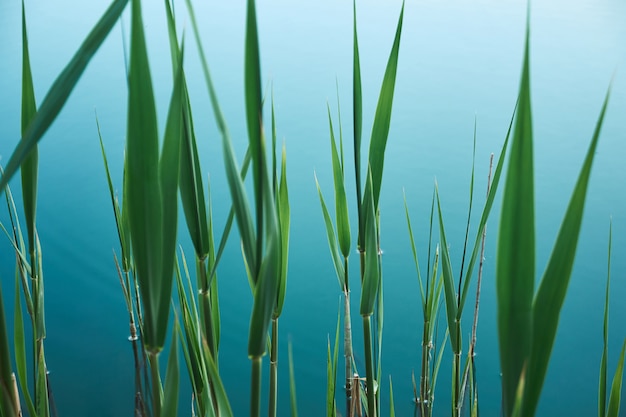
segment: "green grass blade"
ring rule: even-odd
[[[37,357],[37,371],[35,385],[36,411],[38,417],[50,417],[47,377],[47,371],[45,362],[44,349],[40,348]]]
[[[165,379],[163,403],[161,414],[164,417],[176,417],[178,414],[178,405],[180,374],[178,356],[178,340],[177,336],[178,322],[175,322],[172,334],[171,344],[168,361]]]
[[[510,122],[505,139],[496,167],[485,205],[482,212],[480,221],[476,236],[472,253],[465,274],[467,276],[471,276],[480,251],[482,236],[485,227],[496,195],[508,147],[509,140],[514,120],[515,110]],[[461,295],[459,309],[462,313],[468,292],[470,279],[465,281]]]
[[[169,315],[177,240],[178,200],[178,186],[179,180],[181,139],[183,127],[182,117],[183,113],[183,94],[184,82],[183,61],[184,51],[181,50],[166,124],[162,150],[159,165],[159,174],[163,212],[162,224],[162,267],[160,287],[160,293],[158,317],[159,340],[164,342]]]
[[[119,18],[128,0],[114,0],[99,21],[93,28],[71,60],[54,82],[40,106],[39,110],[29,124],[27,131],[23,134],[21,139],[9,160],[5,172],[0,179],[0,190],[4,190],[9,181],[40,140],[61,110],[70,94],[89,62]]]
[[[330,131],[331,149],[333,172],[335,195],[335,202],[337,229],[337,235],[341,252],[344,258],[348,257],[350,253],[350,229],[348,207],[344,181],[344,174],[341,160],[337,148],[332,120],[330,112],[330,108],[328,105],[328,115]]]
[[[389,376],[390,402],[390,417],[395,417],[395,409],[393,395],[393,391],[391,375]]]
[[[247,0],[247,6],[244,72],[245,70],[245,87],[246,109],[249,144],[252,156],[253,178],[256,211],[257,245],[257,254],[261,255],[262,249],[263,223],[264,223],[263,204],[265,182],[264,178],[267,173],[265,150],[262,134],[262,95],[260,59],[255,0]],[[255,269],[251,264],[254,277],[258,275],[260,269]]]
[[[508,170],[506,178],[498,242],[496,273],[496,282],[498,302],[498,321],[504,416],[511,416],[522,371],[530,355],[532,332],[532,301],[534,289],[535,258],[533,158],[529,63],[529,29],[527,25],[525,52],[517,112]]]
[[[377,225],[374,204],[371,170],[368,168],[368,177],[366,183],[364,196],[366,200],[361,213],[365,216],[365,268],[362,286],[360,309],[360,314],[365,317],[373,315],[378,292],[380,277],[378,248],[377,241]]]
[[[395,84],[404,11],[404,1],[403,3],[396,30],[394,41],[383,80],[376,110],[372,131],[368,159],[371,169],[374,203],[374,209],[377,211],[382,181],[384,157],[390,125]]]
[[[408,206],[406,198],[406,195],[403,190],[404,205],[407,224],[413,257],[415,265],[418,278],[418,282],[420,291],[423,314],[426,315],[426,297],[424,292],[424,288],[420,271],[417,253],[414,238],[413,232],[410,219]]]
[[[215,395],[215,401],[218,410],[217,414],[221,417],[233,417],[232,410],[224,387],[215,362],[211,356],[205,340],[203,346],[204,357],[206,362],[207,372],[212,384]]]
[[[103,142],[99,121],[96,114],[96,123],[100,144],[107,182],[115,219],[118,236],[122,253],[122,263],[124,271],[128,271],[130,267],[130,258],[129,249],[126,244],[126,240],[124,237],[125,231],[122,221],[121,211],[115,195],[113,184],[111,177],[107,158]]]
[[[289,380],[290,402],[291,417],[298,417],[297,407],[296,388],[294,370],[294,365],[291,340],[288,345],[288,350],[289,372]]]
[[[24,217],[26,222],[29,246],[29,252],[31,255],[31,263],[34,256],[35,242],[35,232],[37,196],[38,160],[38,148],[36,144],[21,164],[22,191],[24,211]],[[22,96],[21,119],[21,134],[23,139],[31,122],[36,114],[36,106],[29,53],[24,2],[22,1]]]
[[[525,393],[525,412],[533,413],[537,406],[557,330],[561,310],[567,290],[573,267],[580,230],[582,222],[587,191],[591,170],[610,93],[610,88],[606,96],[596,127],[564,219],[546,269],[538,289],[533,305],[533,328],[531,358],[527,374],[528,382]]]
[[[606,286],[603,323],[603,348],[600,367],[600,369],[598,403],[598,417],[606,417],[606,406],[607,396],[606,392],[607,380],[608,341],[608,325],[609,305],[611,261],[612,239],[612,222],[611,220],[609,230],[608,257],[607,280]]]
[[[444,294],[448,327],[450,334],[450,340],[452,349],[454,353],[459,353],[461,344],[460,335],[458,331],[459,321],[457,321],[457,299],[455,291],[453,274],[445,230],[439,195],[437,186],[436,188],[436,197],[439,219],[441,246],[441,262],[442,266]]]
[[[276,299],[280,269],[280,236],[273,199],[267,192],[264,196],[266,221],[266,254],[262,262],[258,280],[254,290],[254,300],[250,324],[248,350],[249,356],[253,358],[262,356],[265,352],[269,325],[276,303]],[[266,185],[269,185],[267,175],[265,179]]]
[[[338,248],[337,242],[332,222],[320,187],[316,175],[315,179],[325,224],[326,228],[328,243],[339,284],[341,290],[343,290],[345,285],[345,271]]]
[[[148,349],[161,350],[165,337],[165,329],[159,329],[160,303],[161,295],[163,236],[163,213],[161,189],[159,179],[159,154],[156,113],[141,14],[141,5],[139,0],[132,0],[131,42],[129,82],[128,127],[126,153],[127,160],[126,185],[129,187],[124,199],[129,199],[128,211],[134,258],[144,309],[144,343]]]
[[[616,371],[612,383],[608,406],[607,413],[607,417],[617,417],[619,414],[620,405],[621,401],[621,395],[623,378],[624,364],[626,349],[626,340],[623,344]]]
[[[354,0],[353,5],[353,128],[354,138],[353,140],[354,152],[357,204],[359,224],[358,243],[358,250],[365,250],[364,237],[365,232],[361,212],[361,203],[362,199],[361,184],[361,153],[362,131],[362,92],[359,49],[357,31],[356,4],[356,0]]]
[[[185,76],[183,71],[183,84],[182,88],[183,94],[183,124],[180,160],[180,187],[181,199],[188,230],[198,257],[203,260],[209,252],[209,236],[205,198],[196,140],[192,113]],[[169,0],[165,0],[168,24],[168,30],[174,75],[176,76],[180,51],[177,43],[175,21],[170,5]]]
[[[280,228],[281,244],[281,262],[280,283],[276,308],[274,314],[276,318],[281,314],[285,298],[288,267],[290,228],[290,209],[288,188],[287,181],[286,156],[286,149],[283,144],[281,163],[281,171],[280,182],[278,188],[278,211]]]
[[[9,341],[5,317],[5,313],[1,287],[0,289],[0,400],[0,410],[2,411],[2,415],[12,417],[17,415],[14,405],[16,401],[13,395],[11,359],[10,356]]]
[[[35,416],[36,414],[35,407],[29,390],[26,353],[26,348],[24,324],[20,291],[19,269],[16,267],[15,296],[14,325],[14,340],[13,340],[16,369],[21,390],[25,399],[29,414]]]
[[[239,172],[230,140],[227,136],[223,136],[223,141],[224,155],[226,175],[230,190],[235,215],[242,243],[243,250],[246,261],[252,271],[256,270],[256,264],[261,262],[257,259],[256,242],[257,238],[262,240],[262,236],[255,236],[254,228],[248,201],[246,196],[243,182]]]

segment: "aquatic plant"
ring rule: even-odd
[[[217,269],[234,221],[236,222],[253,304],[248,337],[248,355],[251,361],[250,390],[250,416],[261,416],[263,360],[269,354],[268,416],[278,416],[278,324],[285,300],[291,225],[285,145],[278,159],[274,96],[270,102],[271,160],[267,156],[261,66],[255,1],[247,0],[244,64],[248,150],[240,168],[209,71],[191,0],[186,2],[215,120],[221,135],[225,172],[233,205],[217,245],[215,241],[210,187],[204,184],[184,66],[185,43],[176,29],[172,3],[165,0],[173,79],[165,129],[160,141],[140,0],[131,0],[127,130],[121,203],[116,194],[97,117],[96,124],[120,247],[114,258],[128,314],[130,337],[135,365],[135,416],[177,416],[181,375],[188,373],[192,391],[192,415],[233,416],[228,397],[220,377],[219,356],[221,329]],[[439,190],[436,185],[431,202],[426,276],[422,277],[406,197],[404,203],[411,248],[418,278],[423,319],[419,392],[415,387],[416,410],[424,417],[433,414],[435,385],[448,336],[452,352],[451,415],[479,415],[475,357],[478,293],[467,359],[462,362],[461,320],[477,260],[480,283],[486,224],[494,202],[507,153],[509,154],[498,240],[497,276],[499,337],[502,374],[503,416],[531,416],[535,415],[573,265],[592,164],[608,102],[608,93],[552,254],[536,295],[534,290],[535,266],[533,148],[530,88],[528,24],[518,102],[491,180],[471,251],[467,256],[474,187],[474,158],[471,171],[469,207],[458,281],[452,265]],[[128,1],[114,0],[36,108],[28,45],[25,10],[22,4],[22,107],[21,138],[0,178],[10,217],[10,227],[2,226],[14,249],[16,259],[14,333],[10,337],[0,287],[0,417],[22,416],[22,400],[28,415],[42,417],[57,415],[49,382],[44,348],[45,322],[42,252],[36,229],[38,143],[54,121],[89,62],[119,18]],[[365,379],[356,368],[353,351],[348,263],[352,240],[346,186],[341,111],[337,97],[338,136],[329,107],[328,112],[335,205],[335,225],[316,180],[330,252],[342,294],[333,343],[327,340],[327,416],[337,416],[337,367],[342,314],[345,367],[346,415],[381,416],[383,294],[380,197],[385,154],[390,126],[404,12],[402,5],[374,116],[366,167],[362,166],[362,89],[355,2],[353,6],[353,139],[361,294],[359,312],[362,317],[365,361]],[[625,347],[621,352],[607,402],[608,313],[610,281],[611,240],[609,236],[609,263],[605,299],[604,330],[598,394],[598,416],[617,416],[619,409]],[[183,250],[177,252],[179,195],[194,253],[195,285]],[[20,169],[27,239],[22,234],[18,213],[8,182]],[[288,349],[290,412],[297,416],[294,363],[290,341]],[[437,339],[436,321],[444,292],[446,322],[445,337]],[[436,204],[440,243],[432,244]],[[158,361],[163,350],[169,354],[164,378]],[[25,321],[30,321],[33,348],[27,348]],[[392,381],[389,377],[390,417],[395,415]],[[253,197],[249,199],[245,181],[250,168]],[[179,352],[183,353],[185,367],[179,366]],[[169,339],[171,313],[174,317]]]

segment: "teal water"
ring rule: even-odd
[[[425,263],[428,214],[434,178],[439,185],[454,265],[458,270],[467,209],[474,117],[478,122],[476,214],[481,206],[490,152],[499,152],[514,105],[519,82],[526,15],[525,1],[484,1],[466,2],[407,1],[394,106],[381,199],[382,245],[384,252],[385,295],[384,374],[393,376],[396,411],[399,416],[413,415],[411,371],[419,372],[421,333],[419,294],[404,217],[402,190],[406,191],[421,259]],[[610,80],[614,74],[612,94],[595,161],[577,259],[539,409],[539,415],[593,415],[596,411],[609,216],[613,219],[614,251],[609,365],[612,370],[626,331],[625,283],[626,259],[626,75],[626,3],[617,0],[533,2],[531,10],[531,76],[535,141],[537,260],[538,275],[543,271]],[[43,249],[48,333],[46,344],[52,389],[61,416],[119,416],[132,414],[132,354],[128,341],[127,317],[111,253],[118,246],[93,115],[97,109],[115,183],[120,189],[126,113],[126,91],[121,27],[117,26],[93,60],[60,115],[41,142],[38,226]],[[263,78],[273,83],[279,136],[287,145],[292,213],[291,254],[287,297],[281,323],[281,356],[286,359],[287,339],[293,340],[300,415],[324,415],[327,335],[334,333],[339,297],[313,178],[315,171],[328,199],[332,191],[326,101],[336,110],[336,79],[339,84],[345,138],[351,138],[352,4],[325,0],[314,2],[258,2]],[[243,97],[243,49],[244,1],[230,2],[195,2],[212,73],[239,157],[244,153],[246,137]],[[27,2],[34,82],[38,103],[107,5],[107,1],[81,1]],[[219,271],[223,327],[220,366],[235,415],[247,414],[249,369],[247,335],[251,298],[236,239],[231,239]],[[182,1],[178,3],[179,22],[189,41],[186,63],[204,173],[211,176],[215,221],[220,231],[231,201],[223,174],[222,153]],[[358,11],[364,103],[364,134],[368,135],[401,2],[360,2]],[[483,416],[499,415],[500,397],[494,274],[499,198],[489,224],[477,349],[479,392]],[[5,164],[19,137],[20,85],[20,3],[0,2],[0,154]],[[161,132],[171,87],[171,79],[164,13],[160,2],[144,2],[144,12]],[[6,308],[13,311],[13,255],[6,239],[0,239],[0,276]],[[449,411],[449,351],[441,371],[436,400],[439,416]],[[281,415],[288,415],[286,360],[281,361]],[[355,346],[361,346],[361,327],[354,310]],[[188,416],[189,392],[180,399]],[[386,409],[387,380],[381,381]],[[189,241],[181,232],[181,243],[190,251]],[[352,277],[359,264],[352,258]],[[0,220],[7,221],[6,209],[1,210]]]

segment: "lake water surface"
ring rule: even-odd
[[[527,5],[522,1],[407,1],[406,5],[393,115],[387,151],[381,205],[385,314],[382,396],[385,411],[388,400],[387,374],[393,377],[397,416],[413,415],[411,372],[419,373],[422,326],[418,287],[404,215],[403,188],[411,210],[419,255],[425,264],[428,220],[434,179],[438,181],[454,268],[459,268],[468,202],[474,119],[477,123],[475,214],[482,208],[490,152],[499,153],[515,103],[520,78]],[[537,266],[539,277],[544,268],[612,76],[612,94],[595,160],[577,258],[538,414],[584,416],[596,414],[609,218],[613,219],[614,246],[609,369],[613,371],[626,329],[626,179],[626,3],[620,0],[534,1],[531,6],[531,74],[535,151]],[[45,347],[54,397],[61,416],[131,416],[133,403],[133,367],[125,308],[112,256],[118,245],[93,112],[98,112],[114,182],[120,190],[127,101],[122,30],[118,24],[90,64],[59,117],[41,142],[38,226],[43,249],[48,335]],[[271,1],[258,1],[263,80],[273,84],[279,136],[287,145],[292,222],[288,291],[281,323],[281,358],[285,357],[288,337],[293,344],[300,415],[325,415],[326,339],[335,330],[339,293],[329,253],[313,175],[315,171],[328,200],[333,194],[326,102],[336,112],[336,81],[339,87],[345,138],[351,138],[352,66],[352,3],[348,1]],[[246,140],[243,86],[243,52],[245,1],[194,2],[212,74],[239,158],[244,155]],[[30,0],[26,4],[35,89],[38,102],[107,6],[109,1]],[[222,317],[221,371],[236,417],[248,413],[249,369],[247,338],[251,298],[236,237],[231,239],[219,270]],[[183,2],[177,2],[179,28],[185,27],[188,46],[185,58],[204,175],[211,178],[216,230],[221,230],[230,205],[219,140]],[[364,138],[368,137],[401,3],[393,2],[357,2],[364,104]],[[495,312],[495,245],[500,203],[498,198],[489,222],[476,360],[482,416],[500,415],[500,384]],[[5,164],[19,138],[21,63],[20,1],[0,2],[0,162]],[[171,91],[171,69],[162,2],[144,2],[144,14],[161,134]],[[0,276],[6,308],[12,312],[14,256],[7,239],[0,239]],[[439,415],[449,415],[451,353],[445,355],[435,398]],[[280,415],[288,416],[287,361],[281,359]],[[360,325],[356,308],[353,314],[357,365],[363,368]],[[181,232],[181,241],[189,256],[192,252],[188,238]],[[180,398],[188,416],[189,391]],[[358,259],[353,255],[351,271],[356,278]],[[130,27],[128,9],[124,15],[126,33]],[[354,201],[354,187],[350,182],[348,198]],[[350,206],[354,233],[356,209]],[[353,156],[346,140],[347,162]],[[469,320],[462,337],[471,333]],[[19,179],[10,183],[17,192]],[[9,219],[4,208],[0,220]]]

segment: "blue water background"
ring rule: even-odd
[[[526,11],[525,1],[409,1],[406,8],[393,112],[381,198],[385,317],[382,393],[384,411],[388,406],[388,374],[393,377],[397,416],[413,415],[411,371],[419,372],[422,327],[418,289],[404,216],[403,188],[410,207],[419,255],[425,266],[428,216],[435,177],[439,185],[453,265],[458,272],[467,213],[474,120],[477,128],[474,229],[483,200],[490,152],[499,153],[516,100],[523,52]],[[594,165],[576,262],[540,404],[538,415],[593,415],[596,411],[609,218],[613,217],[613,271],[609,366],[612,371],[626,331],[625,278],[626,264],[626,3],[617,0],[533,1],[530,16],[538,276],[543,271],[611,79],[612,93]],[[98,113],[114,183],[120,190],[126,118],[126,90],[121,25],[117,26],[93,59],[61,113],[41,142],[38,217],[46,283],[47,359],[56,405],[63,416],[119,416],[132,414],[133,366],[125,308],[111,253],[118,245],[93,113]],[[336,115],[336,81],[339,87],[347,163],[351,167],[352,2],[346,1],[293,2],[277,0],[257,2],[264,82],[272,82],[276,107],[279,140],[286,142],[292,218],[288,291],[280,327],[280,415],[288,415],[286,351],[288,338],[293,344],[300,415],[317,416],[325,414],[326,338],[334,332],[340,296],[329,253],[313,175],[317,175],[328,202],[333,200],[326,102]],[[212,74],[238,156],[242,158],[246,144],[243,79],[244,2],[194,2]],[[52,0],[26,2],[36,99],[38,103],[109,3],[105,1]],[[220,368],[236,416],[246,415],[249,392],[247,336],[251,297],[236,237],[231,239],[219,269],[222,334]],[[230,203],[222,162],[222,151],[183,2],[176,2],[179,28],[185,28],[187,47],[185,61],[205,178],[210,175],[216,230],[222,229]],[[401,4],[394,2],[358,2],[358,21],[363,89],[364,141],[369,136],[379,90]],[[481,412],[489,417],[500,415],[500,386],[494,276],[496,236],[500,205],[498,197],[489,223],[478,336],[477,358]],[[21,63],[20,1],[0,2],[0,162],[5,165],[19,138]],[[144,17],[161,134],[171,91],[171,69],[162,2],[144,2]],[[0,276],[6,310],[13,310],[14,257],[7,239],[0,239]],[[437,415],[448,415],[451,353],[445,354],[437,391]],[[362,334],[355,289],[353,323],[357,361],[362,369]],[[353,170],[347,170],[353,237],[356,241]],[[192,253],[183,222],[180,237],[187,254]],[[359,265],[354,255],[350,265],[354,283]],[[462,332],[466,345],[470,331],[470,314]],[[188,416],[189,391],[180,400]],[[19,201],[19,179],[10,182]],[[126,33],[130,29],[128,9],[124,15]]]

